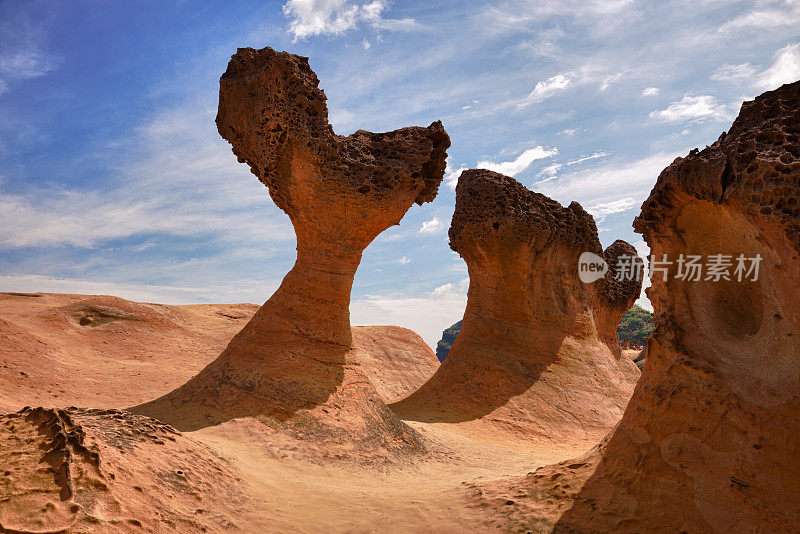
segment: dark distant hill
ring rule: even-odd
[[[623,317],[617,330],[618,339],[622,343],[626,342],[632,346],[644,345],[652,332],[654,328],[653,318],[651,313],[635,304]],[[459,321],[448,328],[444,330],[442,338],[437,344],[436,355],[440,362],[443,362],[447,355],[461,328],[462,321]]]
[[[449,351],[462,325],[462,321],[459,321],[443,331],[442,339],[437,344],[436,351],[436,355],[440,362],[443,362]]]

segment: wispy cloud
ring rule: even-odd
[[[96,295],[112,295],[135,301],[180,305],[181,304],[251,302],[253,296],[258,294],[269,295],[277,289],[278,284],[275,280],[252,279],[240,279],[217,285],[188,286],[147,284],[131,282],[87,279],[66,278],[25,274],[0,274],[0,291],[66,293]]]
[[[601,82],[599,86],[599,90],[603,91],[607,90],[610,86],[618,80],[625,76],[626,72],[618,72],[604,78]]]
[[[640,205],[642,201],[638,201],[634,198],[630,197],[620,199],[601,202],[599,202],[587,205],[586,210],[593,215],[597,223],[603,222],[608,215],[625,212]]]
[[[451,282],[440,285],[426,293],[413,297],[395,294],[381,295],[368,295],[360,299],[353,300],[350,305],[351,321],[354,325],[395,324],[402,325],[415,331],[431,346],[435,347],[441,336],[443,330],[462,318],[466,304],[469,281],[464,278],[456,282]]]
[[[800,24],[800,3],[796,0],[768,0],[766,1],[755,2],[756,8],[725,23],[719,28],[719,32],[725,32],[730,33],[739,30],[763,31],[765,30],[796,27]]]
[[[242,165],[238,165],[227,144],[218,138],[213,128],[213,113],[180,108],[165,112],[145,124],[126,141],[131,147],[131,153],[121,155],[116,169],[111,169],[116,179],[111,187],[100,189],[80,189],[31,187],[20,193],[0,192],[0,246],[13,248],[64,245],[91,248],[108,241],[138,235],[159,234],[218,237],[224,236],[233,243],[265,243],[265,236],[277,241],[292,240],[293,233],[288,222],[269,201],[264,187]]]
[[[660,93],[660,89],[657,87],[646,87],[642,92],[642,96],[656,96]]]
[[[687,94],[679,101],[673,101],[666,109],[654,111],[650,113],[650,118],[666,122],[703,122],[712,120],[719,121],[730,121],[732,118],[731,110],[725,105],[717,101],[713,96],[705,95],[695,95]]]
[[[793,82],[800,79],[800,43],[790,44],[776,52],[774,63],[762,73],[758,77],[756,84],[758,88],[765,90],[775,89],[784,84]]]
[[[536,190],[565,204],[575,200],[600,217],[633,209],[646,199],[659,174],[679,154],[657,153],[643,158],[631,161],[616,161],[559,175],[557,180],[546,181],[537,185]]]
[[[46,34],[41,24],[33,25],[23,17],[0,22],[0,32],[6,34],[0,40],[0,85],[0,95],[7,91],[14,82],[41,77],[55,69],[60,64],[60,56],[54,53],[47,53],[44,42]]]
[[[715,70],[710,79],[717,81],[738,81],[751,79],[756,73],[756,69],[749,63],[745,63],[741,64],[725,64]]]
[[[566,90],[572,84],[575,79],[575,74],[572,72],[565,72],[553,76],[543,81],[537,82],[534,88],[524,101],[519,104],[520,108],[534,103],[540,102]]]
[[[558,178],[558,173],[565,168],[571,166],[579,165],[587,161],[608,157],[608,153],[603,151],[599,151],[588,155],[584,156],[568,161],[565,163],[555,163],[547,166],[540,171],[536,176],[542,179],[536,182],[534,185],[538,185]]]
[[[468,169],[468,167],[464,165],[461,165],[454,169],[451,162],[451,157],[448,157],[446,161],[446,167],[444,177],[444,182],[446,186],[452,190],[455,190],[458,180],[462,172]]]
[[[398,19],[386,19],[382,17],[388,3],[384,0],[375,0],[367,2],[351,2],[347,0],[289,0],[283,7],[283,12],[290,20],[288,29],[295,42],[316,35],[325,35],[342,34],[363,24],[379,29],[390,31],[407,30],[417,27],[417,22],[410,18]],[[365,48],[369,48],[367,41],[361,41]]]
[[[444,222],[437,216],[435,216],[431,219],[423,222],[419,230],[419,233],[424,234],[434,234],[442,231],[445,227]]]
[[[510,176],[515,176],[527,169],[534,161],[555,156],[559,151],[555,148],[545,148],[541,146],[537,146],[524,151],[512,161],[500,162],[494,162],[486,160],[477,162],[477,167],[493,171]]]

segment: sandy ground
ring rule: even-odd
[[[471,424],[407,422],[423,439],[426,451],[410,456],[362,463],[356,454],[337,461],[314,449],[314,444],[288,436],[253,418],[244,418],[180,435],[176,442],[149,436],[135,451],[134,467],[144,454],[152,469],[139,468],[140,487],[148,488],[144,497],[123,484],[121,475],[104,483],[119,504],[109,512],[85,506],[85,519],[59,508],[62,504],[43,493],[34,502],[60,511],[51,522],[15,522],[28,502],[1,495],[21,484],[11,470],[0,487],[0,528],[34,532],[44,527],[78,532],[98,530],[117,531],[173,531],[176,524],[183,530],[220,531],[235,528],[248,532],[498,532],[496,519],[513,500],[514,495],[481,495],[481,485],[524,476],[537,468],[581,455],[596,444],[586,443],[560,448],[519,439],[498,440],[490,425]],[[212,360],[258,308],[253,305],[166,306],[134,303],[113,297],[42,294],[37,296],[1,294],[0,309],[0,408],[9,413],[27,406],[82,406],[96,408],[119,408],[160,395],[183,382]],[[421,385],[435,370],[435,355],[414,333],[403,329],[368,330],[354,330],[355,341],[378,347],[380,338],[404,351],[395,359],[387,348],[372,349],[373,360],[362,363],[369,371],[371,380],[387,384],[377,389],[389,402]],[[122,417],[114,414],[88,416],[79,413],[74,416],[86,430],[86,443],[93,442],[107,459],[101,468],[131,471],[109,436],[121,433],[108,429]],[[218,462],[198,473],[201,485],[180,491],[152,473],[181,471],[173,463],[192,454]],[[178,511],[185,509],[186,492],[207,503],[197,509],[213,508],[212,513],[194,514],[188,523]],[[225,498],[209,498],[205,484],[218,484]],[[154,514],[148,506],[146,497],[160,502],[165,511]],[[16,418],[0,429],[0,444],[11,426],[22,428]],[[141,422],[127,421],[128,434]],[[4,451],[8,458],[15,457],[14,446]]]

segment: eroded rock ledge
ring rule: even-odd
[[[800,358],[800,301],[797,288],[800,283],[800,219],[800,81],[745,102],[730,131],[710,146],[678,159],[663,171],[635,223],[657,258],[665,254],[674,261],[682,254],[732,256],[731,279],[688,281],[678,277],[677,265],[671,266],[667,282],[656,276],[648,294],[654,306],[656,329],[647,347],[647,364],[624,416],[614,432],[591,453],[578,460],[542,469],[521,481],[500,485],[494,494],[527,493],[516,509],[497,521],[507,529],[525,529],[545,523],[559,532],[800,532]],[[734,276],[735,257],[762,257],[758,279]],[[536,496],[552,491],[555,480],[564,489],[556,503],[535,503]]]
[[[118,410],[85,409],[72,407],[61,409],[27,407],[19,412],[0,415],[0,532],[23,533],[62,532],[129,532],[142,529],[157,532],[168,530],[215,532],[237,528],[238,514],[246,513],[249,502],[242,491],[243,480],[239,471],[206,446],[155,420]]]
[[[565,207],[541,194],[530,191],[513,179],[488,170],[467,170],[461,175],[456,191],[456,207],[450,231],[450,246],[466,260],[470,278],[468,301],[462,327],[449,354],[436,374],[418,391],[391,407],[403,417],[427,421],[464,422],[485,418],[502,431],[510,432],[520,439],[577,444],[599,440],[618,420],[633,390],[639,372],[629,359],[618,357],[600,334],[594,317],[595,307],[604,308],[623,302],[634,292],[608,280],[601,285],[582,283],[578,278],[578,258],[583,251],[603,255],[593,218],[575,202]]]
[[[433,200],[443,175],[449,138],[439,121],[426,128],[412,127],[385,133],[372,133],[360,130],[347,137],[335,135],[329,123],[324,94],[306,58],[270,49],[255,50],[239,48],[220,81],[220,101],[217,122],[219,133],[231,143],[234,152],[268,188],[275,203],[290,216],[297,238],[297,260],[280,287],[219,357],[188,383],[159,399],[133,408],[135,412],[157,417],[183,430],[199,428],[243,416],[265,417],[295,435],[346,442],[355,436],[367,448],[419,446],[415,433],[387,409],[357,365],[359,358],[353,354],[349,310],[351,286],[364,249],[381,231],[397,224],[412,205]]]

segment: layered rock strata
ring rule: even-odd
[[[629,359],[618,357],[601,338],[595,319],[595,301],[602,307],[628,297],[612,280],[602,286],[582,283],[578,277],[578,259],[582,252],[603,253],[592,217],[573,201],[567,208],[541,194],[531,192],[511,178],[486,170],[467,170],[461,175],[456,191],[456,207],[450,231],[450,246],[466,260],[470,279],[467,306],[460,331],[449,354],[435,375],[419,390],[391,407],[401,417],[424,421],[463,422],[480,420],[524,440],[558,441],[587,447],[601,438],[617,422],[627,404],[639,372]]]
[[[353,354],[349,310],[351,285],[364,248],[382,231],[398,223],[411,206],[433,200],[442,179],[449,139],[440,122],[383,133],[358,132],[346,137],[335,135],[329,123],[325,96],[307,59],[267,48],[261,50],[241,49],[233,56],[220,82],[220,99],[217,123],[219,133],[232,144],[234,154],[266,185],[273,200],[291,219],[297,238],[297,261],[278,289],[216,360],[183,386],[157,400],[136,407],[132,410],[158,418],[182,429],[195,429],[245,415],[265,416],[276,422],[301,421],[292,431],[308,436],[361,436],[370,446],[412,440],[411,431],[387,409],[359,367]]]

